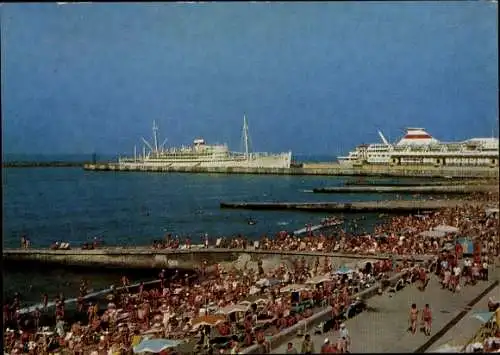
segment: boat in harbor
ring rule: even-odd
[[[442,142],[433,137],[424,128],[407,128],[404,136],[395,143],[390,143],[379,130],[378,134],[383,142],[359,145],[346,156],[341,156],[337,158],[340,164],[349,166],[372,165],[383,165],[396,166],[400,165],[429,166],[462,166],[466,167],[481,166],[499,167],[499,139],[494,137],[488,138],[472,138],[464,141],[454,142]]]
[[[134,157],[118,158],[118,167],[126,169],[171,168],[175,168],[179,167],[186,168],[241,168],[291,168],[292,152],[287,152],[274,154],[270,153],[259,153],[250,151],[249,142],[249,132],[246,116],[243,117],[243,135],[244,152],[236,152],[230,151],[227,144],[207,144],[203,138],[198,138],[194,140],[192,145],[179,147],[164,148],[165,141],[160,145],[158,145],[158,127],[153,120],[153,144],[142,138],[144,145],[142,155],[138,155],[135,147],[134,150]]]

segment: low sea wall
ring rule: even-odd
[[[101,164],[85,164],[83,169],[91,171],[139,172],[188,173],[234,174],[262,174],[285,175],[315,175],[338,176],[375,176],[398,177],[424,177],[428,178],[439,177],[492,178],[498,178],[499,174],[498,167],[455,167],[447,166],[443,167],[421,166],[375,166],[369,165],[357,167],[348,167],[337,164],[306,164],[302,167],[282,168],[211,167],[157,167],[145,166],[138,168],[133,168],[120,166],[116,163],[103,163]]]
[[[181,250],[173,250],[169,249],[157,250],[145,248],[118,248],[107,247],[93,250],[74,249],[68,250],[34,249],[3,249],[3,263],[27,263],[95,268],[152,269],[196,269],[202,266],[203,262],[207,260],[207,265],[213,265],[218,263],[236,261],[243,254],[248,254],[255,260],[273,256],[314,258],[321,257],[352,259],[383,259],[391,257],[390,255],[366,255],[320,252],[247,249],[220,249],[216,248]],[[429,256],[416,256],[416,260],[424,260]]]
[[[347,212],[352,213],[375,212],[390,212],[394,213],[403,212],[412,212],[426,210],[433,210],[458,206],[462,205],[466,203],[473,204],[477,203],[461,200],[392,200],[390,201],[379,201],[357,202],[342,203],[326,202],[312,202],[308,203],[280,202],[275,203],[269,202],[220,202],[220,208],[235,209],[264,210],[293,210],[310,211],[333,212]]]

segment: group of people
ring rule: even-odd
[[[432,318],[432,312],[430,308],[429,304],[425,304],[424,308],[422,310],[418,310],[417,306],[414,302],[410,308],[409,323],[410,323],[409,330],[413,333],[411,334],[416,334],[418,327],[419,315],[420,313],[421,323],[422,327],[420,328],[426,336],[430,336],[431,332]]]
[[[311,316],[321,308],[332,305],[332,328],[345,333],[344,321],[361,300],[356,298],[357,293],[378,283],[385,285],[389,277],[402,270],[407,271],[401,281],[403,285],[421,280],[420,289],[425,290],[429,273],[434,272],[441,278],[443,286],[455,292],[469,283],[488,278],[487,267],[499,255],[498,218],[485,214],[486,204],[477,203],[426,214],[394,217],[384,224],[375,227],[373,233],[356,236],[342,230],[328,234],[298,236],[282,231],[273,238],[264,237],[255,245],[243,236],[222,240],[218,247],[244,249],[252,245],[265,250],[314,250],[372,255],[387,255],[387,259],[351,265],[347,270],[339,271],[327,257],[307,260],[303,257],[264,269],[262,261],[254,267],[217,267],[215,272],[198,277],[178,272],[170,277],[163,269],[158,276],[158,281],[150,286],[142,283],[133,288],[126,276],[106,297],[106,302],[86,299],[87,284],[82,283],[75,312],[70,312],[63,296],[58,296],[53,312],[47,309],[47,295],[43,301],[45,305],[26,316],[20,313],[21,302],[19,297],[4,307],[4,325],[10,328],[4,333],[6,350],[11,353],[46,354],[56,349],[69,351],[75,354],[128,354],[146,337],[192,340],[190,351],[203,352],[228,351],[236,353],[253,344],[259,344],[263,353],[270,349],[267,338]],[[420,317],[426,335],[431,334],[432,314],[428,304],[420,311],[415,304],[410,311],[410,331],[416,333]],[[465,259],[463,270],[458,265],[463,253],[456,243],[457,234],[473,238],[474,244],[473,257]],[[446,224],[459,229],[459,233],[452,233],[442,238],[429,238],[420,233],[440,224]],[[350,337],[346,334],[334,342],[326,341],[320,352],[345,352],[349,350]],[[155,241],[155,248],[180,248],[180,239],[170,235],[161,241]],[[316,352],[310,338],[306,337],[300,353],[312,353]],[[419,265],[412,259],[416,254],[433,256],[425,265]],[[397,261],[390,255],[408,257],[402,261]],[[209,247],[209,238],[205,235],[204,246]],[[53,326],[53,330],[47,329],[47,325]]]

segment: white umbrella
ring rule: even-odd
[[[448,233],[456,233],[460,230],[456,227],[455,227],[448,225],[438,225],[437,227],[433,228],[434,231],[438,231]]]
[[[263,278],[263,279],[258,280],[256,283],[257,286],[261,287],[265,286],[269,286],[270,283],[268,279],[267,278]]]
[[[446,234],[446,232],[434,230],[427,230],[429,231],[424,231],[418,234],[420,235],[420,236],[432,238],[437,238],[444,237]]]
[[[228,315],[232,313],[239,312],[246,312],[249,308],[249,306],[238,304],[240,305],[230,305],[220,309],[218,313],[220,313]]]
[[[499,208],[489,208],[485,210],[485,212],[487,215],[497,213],[499,213]]]
[[[315,285],[320,283],[325,282],[331,281],[331,278],[327,275],[320,275],[315,277],[314,277],[306,281],[306,284],[313,284]]]
[[[290,284],[292,285],[288,285],[280,289],[280,293],[294,292],[299,292],[307,289],[307,287],[306,285],[296,284]]]
[[[250,295],[252,295],[256,294],[261,291],[258,287],[252,286],[251,285],[249,292]]]

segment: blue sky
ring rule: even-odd
[[[226,142],[236,151],[241,147],[241,129],[243,113],[248,117],[253,148],[258,151],[292,151],[298,154],[343,154],[358,144],[378,141],[377,129],[381,129],[391,140],[399,139],[405,126],[422,126],[441,141],[491,135],[498,118],[498,91],[497,4],[485,1],[465,2],[412,2],[224,3],[74,4],[61,6],[56,4],[2,4],[1,15],[3,150],[7,153],[132,153],[134,144],[140,144],[140,136],[150,137],[153,118],[160,125],[160,137],[168,137],[168,145],[187,144],[200,135],[210,142]]]

